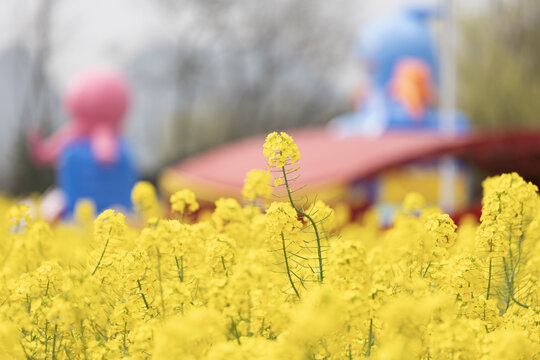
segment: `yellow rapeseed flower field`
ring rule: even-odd
[[[110,209],[94,218],[92,204],[81,203],[73,222],[51,226],[32,214],[31,207],[0,199],[0,209],[4,215],[0,220],[0,359],[204,359],[209,360],[300,359],[540,359],[540,205],[536,187],[515,174],[506,174],[485,180],[481,222],[465,221],[458,228],[449,217],[436,208],[428,207],[418,193],[408,196],[391,229],[380,229],[368,213],[363,223],[342,223],[343,216],[320,201],[304,204],[294,199],[291,181],[292,167],[301,155],[289,135],[272,133],[264,147],[270,169],[251,173],[246,182],[246,206],[233,199],[219,199],[213,212],[195,222],[191,213],[199,208],[195,196],[188,190],[172,195],[172,218],[162,217],[154,190],[149,183],[138,184],[133,193],[138,222]],[[275,183],[287,190],[282,201],[269,202],[271,174],[282,180]]]

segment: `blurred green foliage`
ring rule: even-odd
[[[540,0],[515,0],[513,1],[497,1],[490,3],[488,9],[479,16],[465,20],[461,25],[461,35],[459,53],[459,96],[460,106],[468,115],[475,126],[484,130],[499,128],[514,129],[520,127],[531,127],[540,124]]]

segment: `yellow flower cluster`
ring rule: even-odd
[[[289,135],[284,132],[279,133],[275,132],[271,132],[267,137],[263,147],[263,155],[268,158],[268,166],[273,167],[280,168],[286,165],[291,165],[296,163],[300,158],[300,154],[297,146]]]
[[[154,187],[150,182],[145,181],[141,181],[136,184],[132,190],[131,194],[131,198],[135,211],[142,215],[146,219],[155,216],[159,215],[159,206],[157,198],[156,191]]]
[[[289,203],[281,202],[273,202],[268,209],[266,213],[268,221],[267,227],[269,234],[272,234],[278,236],[282,233],[287,235],[291,233],[296,229],[301,229],[302,225],[300,221],[297,218],[297,213],[294,209]]]
[[[29,214],[30,209],[28,205],[24,204],[17,204],[10,207],[7,212],[8,222],[11,232],[18,232],[24,230],[30,218],[30,212]]]
[[[426,203],[425,199],[423,197],[420,193],[416,192],[409,192],[405,197],[403,201],[403,209],[406,213],[413,214],[418,211],[425,207]]]
[[[196,212],[199,208],[199,204],[196,199],[195,193],[188,189],[183,189],[171,195],[170,199],[172,210],[177,212],[181,214],[185,214],[186,206],[190,212]]]
[[[87,227],[91,227],[91,226],[96,216],[96,209],[95,205],[93,201],[88,199],[80,199],[76,204],[74,215],[74,218],[76,222]]]
[[[272,189],[271,185],[272,177],[268,171],[254,169],[249,171],[246,178],[242,192],[243,197],[248,200],[252,201],[258,198],[267,199],[271,197],[272,193]]]
[[[0,264],[0,357],[8,359],[200,359],[204,360],[351,359],[540,359],[540,210],[536,188],[513,173],[486,180],[482,223],[470,219],[457,227],[448,216],[433,208],[425,208],[419,198],[411,197],[411,211],[399,215],[391,228],[379,229],[369,215],[362,223],[338,223],[332,209],[321,201],[298,209],[289,202],[273,202],[263,209],[250,205],[241,206],[235,199],[219,199],[211,216],[194,223],[155,217],[141,229],[127,225],[123,215],[108,209],[95,219],[93,231],[80,221],[52,226],[34,217],[28,207],[0,199]],[[314,222],[318,227],[322,261],[314,249]]]

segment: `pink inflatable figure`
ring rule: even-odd
[[[76,80],[69,89],[64,99],[71,121],[45,141],[39,132],[34,132],[30,138],[32,155],[36,163],[44,165],[55,163],[65,146],[79,139],[89,139],[93,153],[98,161],[102,163],[112,163],[117,159],[119,135],[125,114],[129,104],[129,90],[123,78],[112,71],[97,70],[86,73]]]
[[[111,206],[119,205],[129,207],[129,193],[136,179],[131,159],[120,136],[125,114],[128,108],[130,98],[127,82],[118,74],[109,70],[94,70],[84,74],[75,81],[66,93],[64,103],[70,117],[70,121],[45,141],[39,131],[34,131],[30,136],[30,150],[33,160],[40,165],[55,165],[57,169],[57,181],[66,198],[66,208],[67,214],[71,213],[77,200],[81,198],[89,198],[94,201],[99,212]]]

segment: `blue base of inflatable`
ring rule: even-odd
[[[119,159],[115,164],[101,164],[97,162],[91,150],[89,141],[80,140],[68,145],[64,150],[59,159],[57,176],[60,189],[64,192],[67,202],[65,216],[69,216],[73,213],[77,201],[81,199],[89,199],[93,201],[97,211],[101,212],[109,208],[121,208],[129,211],[131,207],[131,201],[130,197],[131,191],[137,180],[136,174],[131,157],[125,144],[121,141]]]

